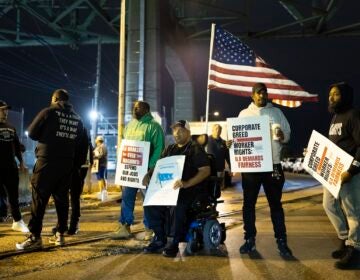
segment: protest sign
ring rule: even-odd
[[[99,161],[98,159],[94,159],[93,162],[91,169],[91,173],[97,173],[99,170]]]
[[[146,188],[142,184],[143,179],[148,170],[148,165],[150,146],[150,142],[132,140],[128,140],[124,139],[121,143],[120,149],[118,153],[118,157],[116,169],[115,180],[115,184],[116,184],[128,187],[141,188]]]
[[[227,130],[229,139],[232,139],[233,143],[230,149],[231,172],[269,172],[273,171],[272,153],[269,118],[268,116],[257,116],[255,117],[227,118]]]
[[[348,154],[328,139],[313,129],[308,145],[306,157],[305,155],[303,166],[305,170],[317,180],[325,187],[326,187],[333,196],[337,199],[341,185],[341,173],[348,170],[354,158]]]
[[[175,181],[180,180],[182,175],[185,159],[185,155],[177,155],[164,158],[157,161],[155,168],[148,187],[144,201],[144,206],[176,206],[179,192],[179,189],[174,190],[173,188]]]

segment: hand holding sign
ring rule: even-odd
[[[341,149],[328,139],[316,131],[314,129],[309,141],[306,154],[303,165],[306,171],[310,174],[328,189],[331,194],[337,199],[341,185],[345,183],[351,179],[351,175],[347,171],[354,158]]]

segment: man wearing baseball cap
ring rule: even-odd
[[[283,187],[285,180],[282,168],[280,162],[280,155],[283,143],[289,142],[290,136],[290,126],[286,118],[280,109],[273,106],[268,100],[268,92],[265,83],[254,83],[252,90],[252,102],[248,107],[239,113],[239,117],[262,116],[268,116],[270,120],[270,124],[279,124],[279,128],[276,132],[276,139],[273,138],[271,142],[272,150],[273,172],[268,172],[242,173],[242,185],[244,198],[243,201],[243,209],[244,235],[245,242],[240,248],[240,254],[246,254],[250,253],[256,249],[255,240],[257,232],[255,224],[256,217],[255,212],[255,206],[261,185],[263,186],[269,205],[271,214],[271,218],[278,249],[281,256],[287,257],[292,256],[292,252],[287,244],[287,238],[284,213],[281,200]]]
[[[0,163],[0,187],[3,187],[7,193],[12,215],[14,220],[11,228],[16,231],[29,232],[29,230],[22,219],[22,216],[19,207],[18,199],[19,193],[19,173],[15,158],[16,157],[19,162],[20,171],[25,169],[21,152],[21,145],[18,137],[15,128],[7,122],[8,111],[11,107],[1,100],[0,101],[0,156],[1,154]]]
[[[177,180],[174,184],[173,189],[180,189],[176,207],[158,206],[147,206],[143,208],[148,219],[150,228],[154,231],[155,235],[152,241],[148,246],[144,248],[144,253],[157,253],[163,251],[164,257],[175,257],[179,250],[178,243],[185,238],[186,230],[186,214],[191,205],[198,195],[206,191],[204,181],[210,174],[210,164],[205,151],[198,143],[191,140],[191,135],[189,123],[185,120],[179,120],[171,126],[175,144],[169,145],[162,153],[161,158],[177,155],[185,155],[185,162],[181,180]],[[171,221],[173,228],[173,241],[167,245],[166,226],[166,217],[170,210],[173,215],[173,221]],[[149,176],[145,176],[143,183],[148,186],[153,169],[148,172]]]

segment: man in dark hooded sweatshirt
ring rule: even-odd
[[[329,111],[334,114],[330,125],[329,134],[329,139],[345,151],[354,157],[352,164],[349,169],[341,174],[341,187],[338,199],[336,199],[324,188],[323,204],[325,211],[334,227],[340,240],[340,248],[332,253],[332,257],[340,260],[335,263],[335,267],[342,269],[348,269],[358,264],[360,253],[360,170],[360,112],[352,107],[353,99],[353,89],[347,84],[343,82],[330,85],[329,100]]]
[[[48,241],[56,245],[64,245],[64,233],[67,229],[67,225],[69,202],[68,194],[75,158],[75,152],[80,148],[83,131],[83,125],[81,119],[72,109],[72,105],[68,103],[69,95],[65,89],[58,89],[52,94],[51,105],[41,111],[35,118],[28,129],[29,135],[32,139],[38,142],[35,152],[37,159],[31,180],[32,188],[32,194],[31,217],[28,225],[30,234],[23,243],[16,243],[16,249],[21,250],[38,249],[42,247],[42,243],[41,234],[44,214],[50,196],[53,196],[58,218],[58,232]]]

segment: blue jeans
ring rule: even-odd
[[[119,222],[123,224],[132,225],[134,222],[134,209],[135,205],[136,195],[139,189],[144,199],[146,193],[146,189],[141,189],[129,187],[123,187],[122,190],[122,195],[121,210]],[[148,222],[144,212],[144,217],[143,222],[146,228],[149,228]]]
[[[360,250],[360,174],[357,174],[347,183],[342,186],[340,190],[338,199],[335,199],[329,191],[324,188],[323,199],[323,206],[328,217],[335,229],[339,239],[346,240],[346,245],[352,246],[359,250]]]

